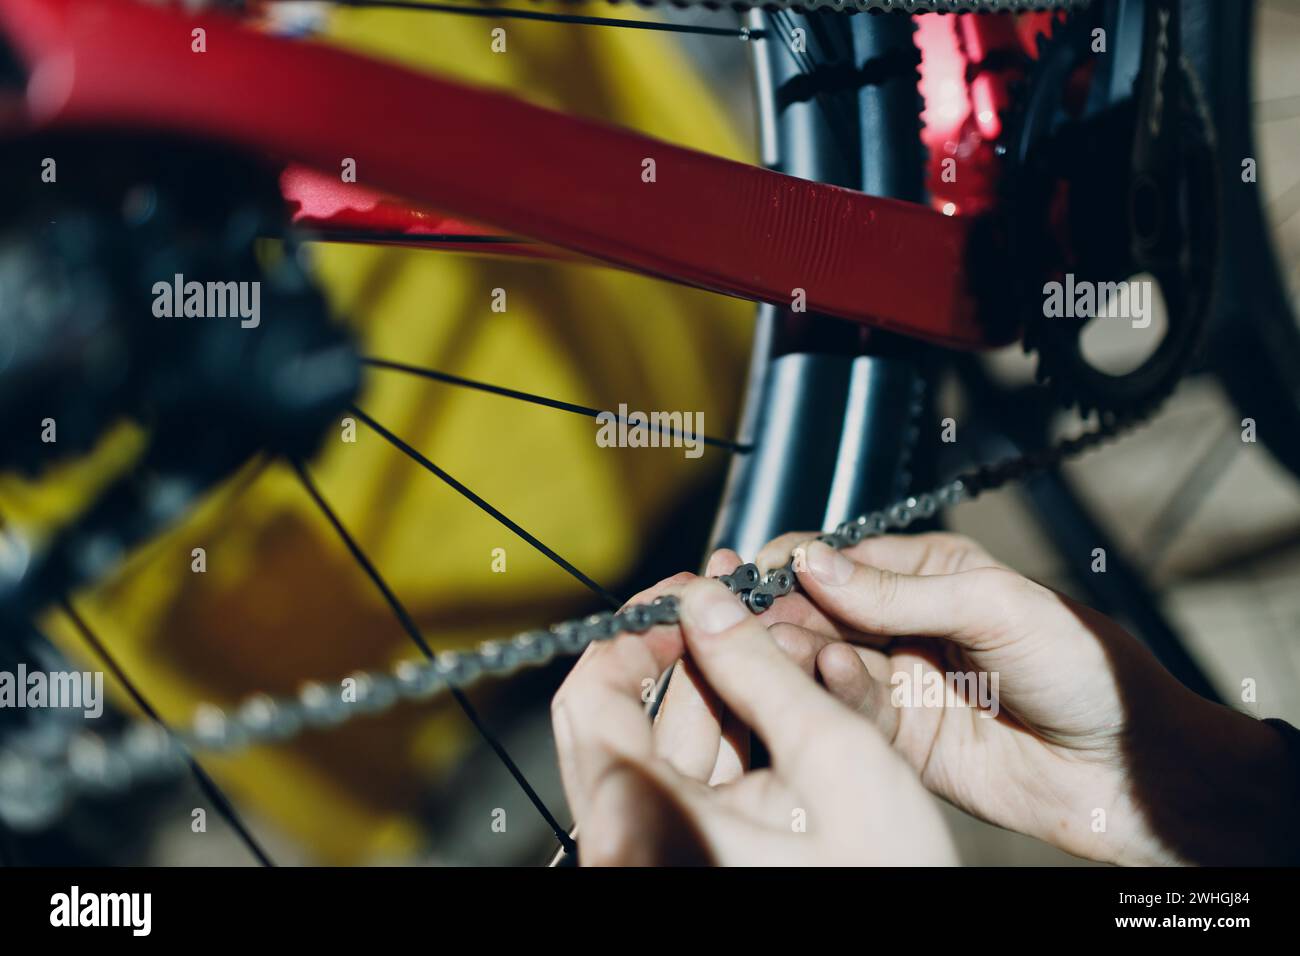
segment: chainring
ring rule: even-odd
[[[1182,64],[1183,88],[1180,222],[1183,232],[1178,265],[1155,277],[1166,304],[1166,331],[1158,346],[1131,370],[1116,374],[1097,368],[1083,352],[1083,332],[1093,319],[1046,316],[1046,284],[1069,276],[1098,285],[1131,280],[1138,270],[1127,259],[1132,226],[1128,184],[1128,160],[1138,117],[1135,97],[1101,105],[1082,118],[1082,104],[1093,95],[1092,31],[1100,24],[1095,9],[1071,16],[1048,36],[1040,36],[1038,54],[1014,100],[1003,143],[1002,200],[1007,211],[1007,257],[1012,267],[1010,306],[1024,323],[1024,351],[1038,353],[1037,379],[1050,388],[1061,405],[1107,420],[1139,418],[1151,413],[1173,391],[1198,353],[1207,327],[1217,246],[1218,206],[1214,130],[1196,77],[1185,60]]]

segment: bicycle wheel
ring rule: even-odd
[[[1258,438],[1281,464],[1300,477],[1300,449],[1293,438],[1300,433],[1300,317],[1300,187],[1290,161],[1294,144],[1286,139],[1296,129],[1298,84],[1284,85],[1291,75],[1286,37],[1294,37],[1300,8],[1281,2],[1188,0],[1184,31],[1190,56],[1202,72],[1215,117],[1223,160],[1223,239],[1218,298],[1213,320],[1212,364],[1244,418],[1255,420]],[[1271,99],[1259,102],[1254,91],[1267,87]]]

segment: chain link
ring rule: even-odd
[[[0,756],[0,819],[17,829],[36,829],[53,823],[76,796],[121,793],[135,786],[162,780],[183,772],[192,752],[229,754],[260,745],[281,743],[307,731],[328,729],[360,717],[382,713],[405,701],[426,701],[449,690],[466,688],[483,678],[503,678],[562,656],[575,656],[594,643],[679,622],[678,598],[665,594],[648,603],[631,605],[488,642],[466,651],[443,651],[430,660],[403,660],[390,671],[359,671],[335,687],[309,681],[292,697],[256,694],[228,711],[209,702],[198,706],[189,727],[170,732],[154,722],[141,721],[110,738],[64,725],[39,726],[14,734]],[[1041,451],[972,469],[930,492],[900,500],[889,507],[847,521],[817,539],[839,550],[930,517],[943,509],[1056,466],[1089,450],[1133,423],[1110,420],[1095,429]],[[794,559],[765,573],[749,562],[717,579],[758,615],[798,587]]]

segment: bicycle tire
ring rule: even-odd
[[[847,518],[896,500],[911,488],[910,457],[925,382],[920,360],[925,347],[881,335],[865,338],[848,323],[762,306],[738,439],[753,449],[749,456],[734,459],[712,538],[713,547],[731,547],[748,559],[766,540],[793,529],[825,531]],[[871,61],[897,64],[886,80],[846,90],[834,84],[814,98],[781,105],[761,115],[765,122],[765,163],[785,173],[911,202],[924,201],[924,164],[912,18],[893,16],[843,18],[823,12],[808,14],[751,13],[751,25],[778,34],[792,23],[804,23],[823,54],[859,68]],[[769,62],[759,64],[759,84],[769,100],[781,104],[780,88],[799,74],[775,41],[765,44]],[[844,148],[845,135],[830,126],[838,113],[851,135],[849,149]]]
[[[1285,468],[1300,478],[1300,446],[1294,439],[1300,432],[1300,323],[1287,296],[1265,213],[1262,188],[1257,182],[1243,182],[1241,162],[1257,156],[1251,91],[1257,0],[1186,0],[1184,7],[1184,38],[1186,53],[1201,74],[1218,130],[1223,196],[1221,253],[1218,268],[1218,296],[1212,308],[1209,363],[1242,416],[1256,421],[1258,439]]]

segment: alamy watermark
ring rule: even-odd
[[[0,671],[0,708],[31,708],[80,709],[86,718],[95,719],[103,714],[103,673],[86,671],[29,671],[25,664],[19,663],[16,672]]]
[[[600,426],[595,437],[598,447],[666,447],[683,448],[685,457],[693,459],[702,456],[704,444],[703,412],[629,412],[626,403],[621,403],[617,412],[601,411],[595,417]]]
[[[994,671],[941,672],[937,670],[924,671],[921,664],[917,662],[910,671],[896,671],[891,677],[891,703],[897,708],[912,707],[938,708],[943,707],[978,707],[982,718],[995,718],[1001,710],[998,698],[999,674]]]
[[[1153,282],[1149,280],[1130,280],[1098,283],[1086,280],[1077,280],[1073,273],[1068,273],[1064,282],[1050,281],[1043,286],[1044,303],[1043,314],[1048,318],[1107,319],[1128,319],[1134,329],[1145,329],[1151,325],[1154,296]]]
[[[183,275],[177,273],[170,282],[165,280],[157,282],[151,287],[154,296],[153,315],[159,318],[189,317],[206,318],[239,318],[242,329],[255,328],[260,324],[260,281],[244,281],[210,282],[186,281]]]
[[[136,937],[151,935],[152,894],[148,892],[113,893],[107,892],[83,892],[78,885],[72,885],[69,892],[52,894],[50,901],[51,909],[49,920],[51,926],[58,928],[90,927],[95,928],[114,927],[129,928]]]

